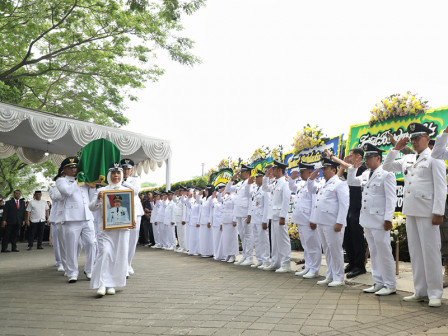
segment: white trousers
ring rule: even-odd
[[[344,281],[344,263],[343,250],[342,246],[345,228],[343,227],[340,232],[334,232],[334,225],[317,225],[319,236],[326,259],[327,267],[326,278],[336,281]]]
[[[61,258],[59,242],[58,235],[58,230],[60,230],[60,224],[52,223],[51,224],[51,229],[53,244],[54,253],[55,257],[56,265],[58,267],[62,265],[63,265],[62,262]]]
[[[186,224],[182,225],[182,223],[181,221],[176,223],[177,231],[177,235],[179,247],[186,250],[185,238],[186,234]]]
[[[96,253],[96,248],[95,233],[92,221],[70,221],[68,222],[64,222],[61,226],[64,243],[63,242],[65,253],[65,263],[66,261],[65,269],[68,277],[77,276],[79,275],[78,268],[79,242],[81,239],[82,246],[85,250],[86,258],[86,262],[83,270],[87,273],[91,273]]]
[[[213,235],[212,228],[208,228],[207,224],[202,224],[200,225],[199,234],[199,254],[203,255],[204,256],[212,256],[214,252],[213,241]]]
[[[321,265],[322,255],[322,249],[318,231],[318,229],[312,230],[309,224],[298,224],[299,235],[302,246],[304,250],[305,270],[306,270],[315,274],[318,274]]]
[[[236,226],[235,228],[232,223],[223,223],[222,239],[222,243],[223,255],[226,257],[232,256],[236,256],[239,252],[238,234],[238,230]]]
[[[383,229],[373,229],[365,228],[365,235],[368,245],[370,251],[371,271],[375,283],[389,288],[396,288],[395,267],[390,238],[390,231],[386,231]]]
[[[199,254],[199,228],[194,225],[190,225],[189,228],[189,254]]]
[[[225,259],[226,256],[223,254],[222,237],[222,232],[220,228],[220,226],[212,226],[213,236],[214,257],[215,260],[220,260]]]
[[[269,264],[270,254],[269,232],[268,229],[263,230],[261,222],[253,222],[253,232],[256,258],[258,263],[265,264]]]
[[[129,233],[134,229],[114,229],[116,230],[98,231],[98,255],[93,266],[90,284],[90,289],[96,289],[102,286],[109,287],[124,287],[126,284],[126,276],[128,268],[128,260],[129,240],[130,242]]]
[[[416,296],[427,296],[430,298],[441,298],[443,293],[443,278],[441,256],[441,242],[439,226],[432,226],[432,217],[422,217],[406,216],[406,225],[408,244],[413,274],[415,293]]]
[[[156,224],[152,223],[153,233],[155,244],[157,244],[161,245],[160,234],[160,224],[154,225]]]
[[[189,248],[189,241],[190,227],[189,222],[186,222],[185,227],[184,225],[185,229],[185,248],[188,252]]]
[[[247,217],[236,217],[238,232],[242,243],[243,251],[243,259],[246,260],[246,259],[251,260],[253,259],[254,240],[253,233],[253,223],[249,223],[249,224],[246,223]]]
[[[271,262],[271,266],[278,268],[283,267],[290,268],[291,248],[290,238],[288,232],[288,225],[286,221],[285,225],[279,225],[280,219],[278,218],[271,220],[271,233],[272,247]]]
[[[128,266],[131,267],[133,257],[134,257],[136,251],[136,247],[138,242],[140,230],[141,220],[141,216],[139,215],[140,216],[136,216],[136,228],[134,229],[130,229],[129,238],[128,260]]]

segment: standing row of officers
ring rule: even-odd
[[[115,287],[125,286],[127,276],[134,274],[132,263],[138,239],[140,219],[143,213],[143,209],[138,198],[140,183],[138,178],[131,176],[134,164],[131,159],[124,159],[115,163],[110,167],[107,177],[108,185],[99,189],[78,183],[76,179],[78,163],[78,157],[68,157],[63,161],[55,179],[56,185],[50,189],[50,195],[53,205],[49,220],[52,226],[53,243],[58,271],[65,272],[69,283],[76,283],[79,275],[78,266],[78,259],[82,250],[84,248],[86,260],[83,273],[90,282],[90,288],[98,290],[98,295],[115,294]],[[130,190],[134,190],[134,208],[133,228],[103,230],[103,206],[107,203],[103,202],[105,190]],[[129,210],[121,205],[121,196],[117,195],[113,199],[113,204],[106,214],[109,222],[129,220]]]
[[[332,287],[345,286],[344,263],[343,243],[347,246],[347,234],[344,242],[344,232],[350,219],[351,198],[356,198],[360,205],[358,217],[370,250],[371,270],[375,285],[363,291],[381,296],[396,293],[395,265],[390,242],[390,233],[396,202],[396,180],[394,172],[403,173],[404,177],[403,213],[406,217],[407,236],[413,272],[415,294],[402,299],[409,302],[429,301],[430,307],[440,307],[443,292],[442,277],[440,225],[443,219],[447,190],[445,161],[447,158],[448,127],[437,139],[433,152],[428,147],[432,130],[419,123],[413,123],[408,126],[409,138],[402,138],[389,152],[382,165],[383,151],[370,143],[356,149],[355,154],[364,157],[364,161],[343,162],[326,150],[327,157],[317,164],[299,164],[298,169],[294,169],[290,178],[285,175],[286,165],[276,161],[264,173],[257,171],[255,179],[251,175],[251,168],[244,165],[227,185],[209,186],[204,190],[182,187],[174,193],[155,194],[150,221],[153,225],[155,244],[152,248],[161,248],[214,259],[280,273],[291,271],[290,262],[291,249],[288,231],[288,215],[291,193],[295,194],[294,205],[291,222],[297,224],[304,252],[305,268],[295,274],[306,279],[318,278],[323,250],[327,264],[325,279],[319,280],[317,284]],[[410,141],[415,152],[396,160],[399,153]],[[242,244],[242,258],[235,260],[239,252],[238,235]],[[351,265],[355,275],[363,272],[358,269],[365,265]],[[340,178],[342,170],[347,170],[346,181]],[[271,248],[269,242],[268,226],[271,222]],[[350,241],[355,245],[365,244],[363,236],[361,241]],[[176,249],[175,227],[180,247]]]

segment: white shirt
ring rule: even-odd
[[[30,222],[34,222],[33,223],[46,221],[46,210],[50,210],[48,206],[47,201],[43,200],[37,201],[39,200],[31,200],[28,205],[26,211],[31,213],[30,214]]]

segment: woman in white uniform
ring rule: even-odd
[[[202,192],[197,194],[200,190],[196,190],[193,194],[194,200],[191,205],[191,211],[189,225],[189,241],[188,245],[189,251],[188,255],[199,255],[199,227],[200,229],[199,219],[201,212],[202,208],[200,202],[202,196]]]
[[[239,252],[238,235],[238,231],[237,226],[234,220],[233,214],[234,202],[234,194],[225,193],[223,197],[222,214],[222,239],[223,253],[225,257],[225,261],[231,263],[235,262],[235,257]]]
[[[214,259],[215,261],[225,260],[226,258],[223,253],[222,242],[222,191],[224,191],[225,185],[221,185],[223,186],[217,187],[218,191],[213,192],[212,197],[213,198],[212,205],[212,209],[209,222],[211,223],[213,232]]]
[[[100,216],[98,219],[98,255],[93,267],[90,285],[90,289],[97,289],[98,296],[104,296],[106,293],[110,295],[115,294],[115,287],[124,287],[126,284],[126,278],[128,267],[129,235],[130,229],[123,229],[103,230],[103,211],[100,211]],[[114,163],[109,170],[107,178],[109,185],[97,190],[90,202],[89,207],[93,211],[102,210],[102,201],[105,190],[118,190],[129,189],[123,186],[122,187],[123,175],[120,163]]]
[[[199,252],[203,258],[212,257],[214,252],[213,243],[213,235],[211,227],[211,223],[209,222],[212,206],[213,201],[212,194],[214,190],[214,186],[207,186],[207,189],[205,191],[205,196],[200,200],[201,204],[201,214],[199,218],[200,229],[199,230]]]

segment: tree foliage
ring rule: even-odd
[[[126,99],[136,100],[133,90],[144,87],[144,82],[157,80],[164,70],[155,63],[156,51],[167,50],[173,60],[191,66],[200,60],[189,52],[194,42],[178,33],[183,29],[180,23],[181,15],[191,15],[203,5],[205,0],[192,0],[188,1],[170,0],[155,1],[141,0],[0,0],[0,32],[2,39],[0,46],[0,100],[56,113],[82,120],[87,120],[106,125],[125,125],[129,120],[123,115]]]

